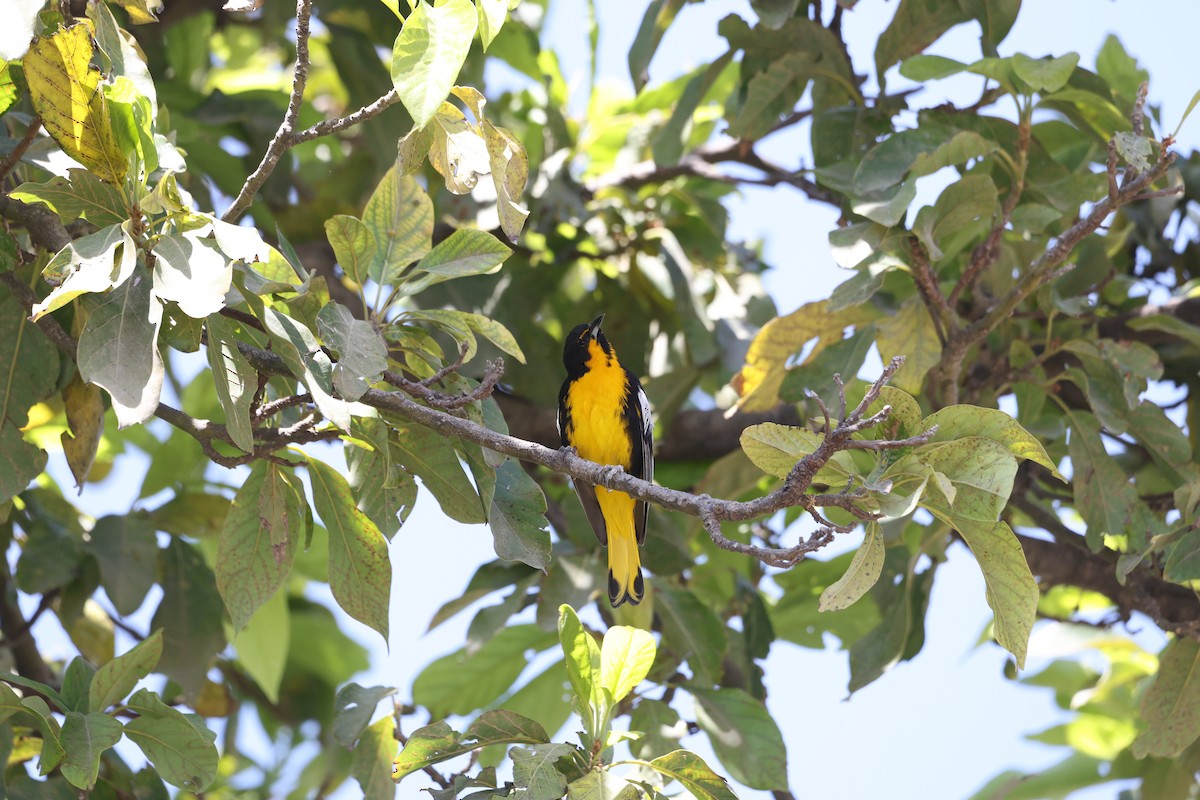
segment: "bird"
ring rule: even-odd
[[[603,313],[593,321],[575,326],[564,341],[563,359],[567,374],[558,397],[558,425],[562,446],[574,448],[580,457],[600,464],[619,466],[630,474],[647,481],[653,481],[653,429],[649,401],[636,375],[622,365],[601,327],[604,317]],[[636,500],[623,492],[600,487],[575,479],[574,486],[591,527],[602,545],[608,548],[608,596],[614,609],[626,602],[636,606],[645,596],[638,546],[645,543],[648,509],[646,501]]]

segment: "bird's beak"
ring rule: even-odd
[[[592,337],[595,338],[599,335],[601,329],[601,325],[606,315],[602,314],[589,324],[589,331]]]

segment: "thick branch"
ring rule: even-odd
[[[1144,568],[1138,568],[1131,572],[1123,586],[1116,577],[1116,554],[1106,550],[1094,553],[1068,545],[1017,534],[1031,569],[1043,591],[1054,586],[1072,586],[1100,593],[1112,600],[1126,619],[1134,611],[1147,615],[1162,629],[1195,638],[1200,635],[1200,601],[1192,590],[1166,581]]]

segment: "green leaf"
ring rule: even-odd
[[[277,466],[261,460],[254,467],[238,491],[226,517],[217,548],[215,570],[217,587],[228,610],[236,632],[240,632],[259,608],[275,594],[288,576],[299,542],[298,534],[304,514],[294,490],[285,501],[286,515],[281,519],[262,514],[263,496],[269,474],[275,477]],[[284,545],[276,547],[272,541],[281,529]],[[270,493],[280,493],[277,479],[272,477]]]
[[[1018,668],[1023,668],[1031,629],[1036,619],[1039,591],[1020,544],[1007,522],[981,522],[960,516],[952,516],[951,520],[978,561],[986,583],[986,599],[995,616],[993,632],[997,642],[1014,655]]]
[[[907,215],[908,210],[916,195],[916,181],[905,181],[893,187],[853,198],[852,211],[876,223],[890,228],[902,222]],[[880,258],[875,270],[882,272],[904,265],[896,258]],[[852,304],[843,300],[833,304],[839,309]]]
[[[516,786],[525,790],[522,796],[532,800],[556,800],[562,797],[567,788],[567,779],[555,766],[557,761],[574,753],[576,749],[567,743],[551,743],[520,747],[513,747],[508,753],[513,762],[513,775]]]
[[[510,5],[509,0],[477,0],[478,27],[482,46],[485,52],[502,28],[506,20]]]
[[[405,294],[415,294],[432,285],[454,278],[494,273],[511,253],[511,249],[490,233],[476,229],[460,228],[436,245],[415,267],[414,274],[424,272],[404,287]]]
[[[226,641],[221,619],[224,606],[213,574],[196,548],[179,538],[172,538],[170,544],[159,552],[159,574],[164,596],[151,622],[152,628],[163,628],[163,650],[158,669],[181,685],[188,696],[195,696],[203,684],[213,657],[225,647]]]
[[[730,126],[730,134],[739,138],[756,139],[765,136],[779,120],[781,116],[792,108],[806,90],[819,55],[803,51],[794,51],[786,54],[771,62],[766,70],[753,76],[747,84],[747,97]]]
[[[1173,640],[1160,655],[1158,672],[1142,698],[1139,710],[1141,719],[1145,721],[1146,727],[1133,744],[1132,749],[1135,758],[1150,756],[1169,758],[1177,756],[1200,736],[1200,643],[1191,638],[1181,637]]]
[[[1130,328],[1138,331],[1147,330],[1164,332],[1182,340],[1193,347],[1200,348],[1200,328],[1176,317],[1163,314],[1154,314],[1132,319],[1127,323]]]
[[[1177,136],[1179,131],[1188,117],[1200,102],[1200,89],[1192,97],[1171,136],[1172,140]]]
[[[947,187],[941,194],[933,207],[922,208],[913,224],[914,233],[922,243],[933,261],[939,261],[959,251],[966,241],[971,241],[983,230],[991,226],[997,207],[998,190],[989,175],[969,175]]]
[[[0,428],[6,427],[5,421],[12,424],[14,430],[9,434],[0,433],[0,453],[11,453],[11,457],[36,461],[37,450],[23,443],[16,428],[24,427],[29,420],[28,411],[32,406],[53,394],[58,386],[59,354],[47,337],[34,330],[28,314],[4,284],[0,284],[0,374],[5,376],[0,382]],[[27,461],[20,470],[0,468],[0,504],[23,489],[33,476],[28,474],[29,466]],[[72,405],[66,397],[68,415]],[[14,487],[11,493],[5,493],[10,486]],[[12,252],[16,258],[16,244]]]
[[[450,440],[424,426],[405,420],[392,417],[389,421],[393,429],[393,457],[409,471],[419,477],[424,488],[432,493],[445,513],[454,520],[469,524],[487,522],[479,495],[463,471],[458,454]]]
[[[644,697],[639,699],[632,712],[629,725],[630,730],[642,732],[642,737],[629,743],[631,752],[639,759],[652,759],[678,750],[680,740],[688,731],[688,725],[681,720],[678,712],[666,703]]]
[[[412,262],[417,261],[430,251],[434,220],[432,203],[427,193],[412,175],[403,175],[396,165],[385,174],[364,208],[362,223],[375,240],[376,250],[374,258],[368,263],[367,276],[384,287],[394,284]]]
[[[870,522],[865,525],[866,531],[864,541],[857,550],[846,573],[836,582],[827,587],[820,596],[818,607],[820,611],[835,611],[847,608],[863,596],[878,580],[882,571],[884,559],[884,548],[882,530],[877,522]]]
[[[605,771],[591,771],[571,782],[567,788],[567,800],[637,800],[644,794],[637,786],[611,772]]]
[[[10,193],[11,197],[27,204],[42,203],[52,209],[65,221],[82,218],[100,228],[120,223],[129,218],[128,205],[121,191],[109,183],[104,182],[87,170],[72,168],[67,171],[67,177],[57,175],[42,183],[23,183]]]
[[[601,690],[601,651],[594,638],[583,626],[573,608],[565,604],[559,607],[558,636],[562,649],[568,677],[576,699],[576,703],[589,733],[594,736],[598,733],[598,719],[606,714],[607,707],[601,709],[596,701],[600,697],[603,704],[603,694]]]
[[[47,461],[46,453],[25,441],[19,429],[11,424],[0,424],[0,474],[0,502],[6,502],[24,490],[45,468]]]
[[[98,712],[118,703],[131,692],[139,680],[145,677],[159,664],[163,650],[163,630],[156,630],[151,635],[123,655],[117,657],[100,667],[93,678],[89,691],[89,708]]]
[[[257,375],[238,348],[232,325],[223,317],[214,313],[205,320],[205,328],[207,335],[207,356],[218,398],[226,418],[226,427],[235,445],[247,453],[252,452],[254,447],[253,431],[250,416],[250,409],[257,387]]]
[[[865,195],[895,186],[901,182],[918,159],[930,157],[954,135],[942,125],[928,124],[918,128],[896,132],[869,150],[862,158],[855,169],[853,186],[856,192]]]
[[[45,776],[54,770],[62,760],[64,752],[60,743],[60,726],[46,702],[41,697],[32,696],[21,699],[21,704],[27,709],[36,713],[35,720],[42,733],[42,742],[39,760],[39,774]],[[13,682],[10,678],[5,677],[9,682]]]
[[[698,800],[738,800],[724,778],[718,775],[696,754],[685,750],[677,750],[652,760],[650,766],[664,776],[677,781]]]
[[[349,615],[379,632],[387,641],[389,628],[388,617],[392,573],[386,541],[375,525],[355,504],[347,481],[340,473],[310,456],[308,460],[314,506],[329,532],[329,582],[331,591],[338,603]]]
[[[877,323],[878,335],[877,344],[881,357],[885,363],[898,354],[906,356],[905,363],[895,374],[891,382],[895,388],[913,395],[921,395],[926,373],[940,362],[942,349],[932,320],[925,306],[917,296],[908,299],[893,316],[884,318]]]
[[[649,80],[648,67],[663,36],[684,4],[682,0],[651,0],[645,12],[628,54],[628,64],[632,81],[636,92],[640,93]]]
[[[370,384],[379,381],[387,367],[387,347],[381,334],[371,322],[355,318],[349,309],[337,302],[330,302],[321,308],[317,315],[317,330],[324,342],[337,353],[338,359],[333,368],[333,385],[343,399],[356,402],[370,388]]]
[[[156,580],[155,570],[158,556],[158,545],[154,526],[146,519],[130,515],[109,516],[97,520],[85,543],[85,550],[95,557],[99,566],[102,586],[119,614],[127,616],[137,611]]]
[[[266,307],[261,298],[251,292],[243,291],[243,296],[271,338],[271,342],[292,373],[300,378],[313,397],[318,409],[326,418],[344,431],[349,431],[351,416],[349,403],[332,396],[332,364],[313,332],[301,321],[282,313],[275,308]]]
[[[877,42],[875,53],[877,76],[881,86],[885,85],[885,73],[890,66],[926,49],[952,27],[976,19],[982,30],[981,44],[985,55],[994,56],[998,44],[1005,38],[1015,21],[1021,0],[980,0],[968,3],[947,3],[940,0],[901,0],[894,17]]]
[[[140,715],[125,725],[125,733],[141,749],[162,779],[174,786],[194,792],[204,791],[216,777],[218,760],[214,733],[175,709],[166,705],[155,695],[144,689],[134,694],[127,705]]]
[[[663,636],[663,646],[682,658],[686,658],[698,685],[712,685],[719,680],[723,671],[722,663],[727,647],[725,628],[721,620],[690,591],[656,587],[654,611],[662,622]]]
[[[96,232],[74,240],[53,257],[43,271],[46,279],[57,286],[42,300],[33,306],[31,319],[36,320],[84,294],[104,292],[126,281],[132,275],[136,263],[133,242],[121,226],[111,225]],[[117,247],[123,247],[120,263],[116,259]]]
[[[391,67],[392,82],[416,126],[422,128],[429,122],[450,91],[466,58],[477,28],[477,12],[470,0],[445,0],[437,6],[418,4],[409,15],[394,43]]]
[[[84,656],[76,656],[70,662],[64,671],[62,682],[62,695],[68,706],[68,710],[86,714],[90,711],[89,704],[89,688],[97,670],[89,663]]]
[[[95,786],[98,774],[101,754],[106,750],[116,745],[123,735],[123,725],[108,715],[101,713],[82,714],[72,711],[67,713],[60,735],[60,743],[64,751],[64,756],[60,766],[63,776],[74,786],[80,789],[89,790]]]
[[[26,707],[22,705],[20,697],[9,687],[7,683],[2,682],[4,678],[0,673],[0,723],[7,722],[8,719],[18,712],[25,711]]]
[[[967,69],[968,65],[962,62],[941,56],[926,54],[919,54],[905,59],[901,64],[899,71],[902,76],[912,81],[923,82],[945,78],[962,72]]]
[[[874,429],[873,438],[905,438],[917,435],[924,430],[920,406],[913,395],[891,386],[882,386],[878,398],[865,412],[869,416],[879,412],[886,405],[891,406],[892,411],[888,418]]]
[[[489,515],[489,524],[492,530],[496,554],[503,559],[521,561],[536,569],[543,569],[549,565],[551,554],[549,524],[546,519],[546,501],[540,486],[524,470],[517,461],[509,459],[496,470],[496,485]]]
[[[752,788],[786,790],[788,786],[786,749],[777,725],[763,704],[741,689],[726,688],[717,690],[690,689],[696,700],[696,720],[707,735],[718,758],[734,779]]]
[[[369,722],[381,700],[396,694],[396,688],[382,686],[364,687],[356,683],[349,683],[338,690],[335,700],[335,714],[333,722],[333,734],[336,741],[347,749],[353,749],[355,743]]]
[[[438,721],[414,731],[393,763],[392,779],[398,782],[408,775],[429,766],[461,754],[459,743],[460,735],[443,721]]]
[[[1126,531],[1136,507],[1140,504],[1135,487],[1130,483],[1128,474],[1107,452],[1100,437],[1100,427],[1092,413],[1071,411],[1068,416],[1071,422],[1069,452],[1073,469],[1072,484],[1076,508],[1088,526],[1086,537],[1090,547],[1097,549],[1101,546],[1103,534]]]
[[[84,380],[102,387],[110,394],[120,428],[149,420],[157,408],[164,374],[163,362],[157,346],[158,326],[150,321],[152,299],[150,276],[139,266],[130,279],[106,294],[86,297],[87,321],[79,338],[78,367]]]
[[[251,677],[271,703],[278,703],[290,644],[290,618],[287,593],[278,591],[256,610],[232,641],[239,662],[247,674]]]
[[[504,628],[471,655],[463,649],[435,661],[424,669],[414,681],[412,690],[414,703],[428,708],[435,717],[451,714],[466,715],[495,701],[519,676],[526,666],[524,654],[527,650],[542,650],[553,643],[553,637],[533,625],[517,625]]]
[[[602,641],[599,682],[611,693],[613,703],[621,702],[645,677],[653,664],[656,652],[656,644],[648,631],[630,627],[617,625],[610,627]]]
[[[694,73],[678,98],[669,120],[654,136],[652,147],[655,163],[661,166],[672,166],[678,163],[683,154],[688,134],[696,111],[705,96],[730,65],[735,51],[729,50],[719,58]]]
[[[779,478],[786,478],[799,461],[816,451],[823,441],[823,437],[803,428],[775,423],[760,423],[743,430],[739,440],[743,450],[753,463],[765,472]],[[843,485],[858,471],[849,453],[844,451],[836,453],[814,477],[815,482]]]
[[[535,744],[547,742],[549,738],[544,728],[536,721],[507,709],[499,709],[485,712],[469,726],[463,736],[463,742],[472,743],[475,748],[497,744],[512,743],[528,743]]]
[[[364,800],[393,800],[395,796],[395,785],[392,779],[392,763],[396,754],[395,721],[392,715],[385,715],[368,727],[354,751],[350,772],[362,789]]]
[[[925,418],[918,427],[924,431],[936,425],[938,429],[928,442],[944,442],[970,436],[976,436],[992,440],[1004,446],[1017,458],[1030,460],[1044,467],[1060,480],[1066,482],[1040,441],[1026,430],[1012,417],[1000,410],[967,405],[956,405],[943,408]]]
[[[179,234],[170,234],[159,239],[154,247],[153,295],[163,300],[176,302],[183,313],[194,319],[202,319],[221,310],[225,304],[225,296],[231,286],[233,270],[232,262],[211,241],[200,237],[201,230]]]
[[[1012,65],[1017,76],[1034,90],[1045,93],[1055,92],[1065,86],[1079,61],[1079,54],[1071,53],[1055,58],[1048,57],[1035,59],[1021,53],[1017,53],[1012,56]]]
[[[31,689],[53,701],[57,710],[64,712],[70,708],[70,704],[66,701],[58,691],[46,684],[14,674],[0,671],[0,679],[6,683]],[[29,707],[28,701],[36,699],[45,706],[45,702],[39,698],[24,697],[21,701],[24,706]]]
[[[1137,61],[1128,54],[1115,34],[1109,34],[1096,57],[1096,73],[1107,82],[1114,92],[1131,107],[1141,84],[1149,80],[1149,75],[1147,71],[1138,67]]]
[[[375,260],[377,252],[376,240],[371,230],[358,218],[346,215],[335,215],[326,221],[324,226],[328,240],[333,249],[337,263],[348,277],[362,288],[368,279],[370,267]]]
[[[345,453],[348,470],[348,480],[359,507],[390,541],[414,507],[418,490],[413,476],[399,465],[391,462],[386,423],[381,420],[356,419],[356,425],[372,424],[379,434],[369,440],[375,449],[371,450],[361,447],[347,447]]]

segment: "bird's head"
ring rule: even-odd
[[[605,315],[602,314],[591,322],[577,325],[568,334],[564,342],[563,361],[568,371],[582,369],[594,355],[599,353],[610,357],[613,353],[613,349],[602,331],[601,326]]]

